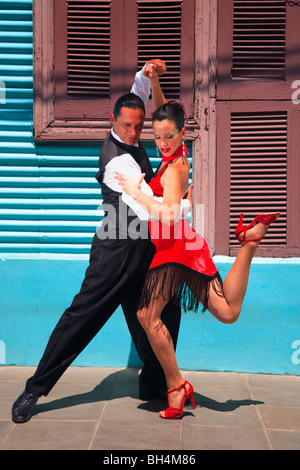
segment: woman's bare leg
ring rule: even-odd
[[[208,310],[220,320],[225,323],[232,323],[238,319],[247,287],[251,263],[259,242],[242,242],[241,248],[232,267],[225,279],[223,285],[224,297],[219,297],[211,286],[208,304]],[[137,313],[139,321],[145,330],[152,348],[164,371],[166,378],[168,390],[179,387],[185,380],[179,370],[175,354],[173,342],[168,330],[161,320],[161,312],[166,303],[162,298],[151,302],[148,308],[141,309]],[[259,223],[247,231],[249,238],[263,238],[268,228],[265,224]],[[184,389],[169,395],[169,404],[171,407],[180,408],[184,397]],[[164,412],[159,413],[164,417]]]
[[[232,267],[224,280],[223,286],[224,298],[218,296],[211,286],[210,289],[208,305],[208,309],[216,318],[225,323],[233,323],[238,319],[247,288],[251,263],[256,250],[259,244],[259,241],[243,242],[241,247]],[[263,238],[269,226],[259,223],[247,231],[247,238]]]
[[[166,303],[163,299],[160,299],[151,303],[148,308],[139,310],[137,314],[138,318],[146,333],[152,348],[165,373],[168,390],[179,387],[185,380],[179,370],[175,354],[173,342],[168,330],[162,321],[160,315]],[[169,395],[169,404],[171,407],[180,408],[183,399],[185,395],[184,389]],[[164,417],[164,410],[160,414]],[[190,390],[187,387],[187,392]]]

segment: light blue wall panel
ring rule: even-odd
[[[234,325],[221,324],[209,313],[183,313],[177,351],[178,362],[181,368],[192,370],[231,371],[245,372],[300,375],[300,313],[298,291],[294,287],[295,276],[300,277],[300,263],[298,259],[284,260],[269,260],[255,260],[252,266],[248,289],[240,318]],[[35,365],[39,360],[51,332],[63,311],[67,308],[80,287],[87,264],[87,259],[2,259],[0,263],[0,283],[2,287],[0,326],[0,340],[5,347],[5,359],[2,352],[2,363],[22,365]],[[121,309],[118,309],[100,332],[76,360],[73,365],[86,366],[138,366],[140,363],[130,337]],[[216,258],[216,263],[223,279],[231,266],[232,259]]]
[[[2,363],[9,365],[35,365],[40,358],[49,336],[64,310],[69,306],[81,285],[86,267],[88,263],[86,259],[40,259],[36,257],[32,259],[1,259],[0,264],[1,306],[0,327],[0,339],[5,345],[6,355]],[[121,365],[126,366],[130,357],[130,364],[139,365],[135,350],[131,351],[131,343],[122,311],[120,308],[97,336],[96,341],[92,342],[77,362],[78,365]]]

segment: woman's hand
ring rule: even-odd
[[[144,76],[145,76],[151,80],[156,79],[157,81],[159,77],[155,64],[148,63],[145,68],[144,72]]]
[[[192,191],[194,188],[194,184],[190,184],[188,188],[186,193],[184,197],[184,199],[186,199],[190,202],[191,206],[193,206]]]
[[[166,66],[165,62],[159,59],[152,59],[146,63],[146,66],[144,72],[144,76],[150,79],[152,91],[152,98],[154,109],[158,108],[166,102],[163,92],[160,85],[159,77],[166,72]]]
[[[115,179],[119,181],[118,182],[124,192],[135,199],[137,199],[138,196],[140,192],[140,187],[142,182],[145,177],[145,173],[141,174],[140,178],[137,180],[135,180],[120,173],[116,172],[115,173]]]
[[[166,63],[163,61],[159,59],[153,59],[149,61],[148,61],[145,68],[144,73],[144,75],[150,79],[157,79],[166,72]]]

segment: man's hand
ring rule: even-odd
[[[166,67],[166,63],[163,61],[159,59],[152,59],[146,63],[146,66],[144,71],[144,75],[150,79],[159,77],[165,73],[167,69]]]
[[[118,172],[115,172],[115,178],[118,182],[118,183],[122,188],[123,191],[128,195],[136,199],[138,195],[140,192],[140,186],[146,175],[145,173],[141,174],[140,178],[137,180],[135,180]]]

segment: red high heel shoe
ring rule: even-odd
[[[164,409],[165,415],[166,416],[160,416],[165,419],[176,419],[182,416],[185,403],[188,398],[190,398],[192,405],[195,410],[196,407],[194,397],[194,391],[192,385],[188,382],[186,381],[178,387],[171,390],[167,391],[168,399],[168,407],[165,411]],[[181,391],[179,390],[184,389],[185,395],[182,401],[181,408],[176,408],[170,407],[169,402],[169,394],[176,391]],[[186,388],[186,384],[190,386],[190,390],[187,392]]]
[[[247,239],[245,238],[246,234],[247,231],[256,224],[260,222],[261,223],[268,226],[275,222],[279,216],[280,212],[276,212],[278,213],[266,214],[261,214],[255,217],[255,219],[246,227],[243,226],[243,214],[241,214],[239,221],[239,222],[235,231],[235,235],[237,239],[241,244],[241,242],[256,241],[261,241],[264,237],[257,239]],[[241,233],[243,233],[243,237],[241,241],[239,237]]]

